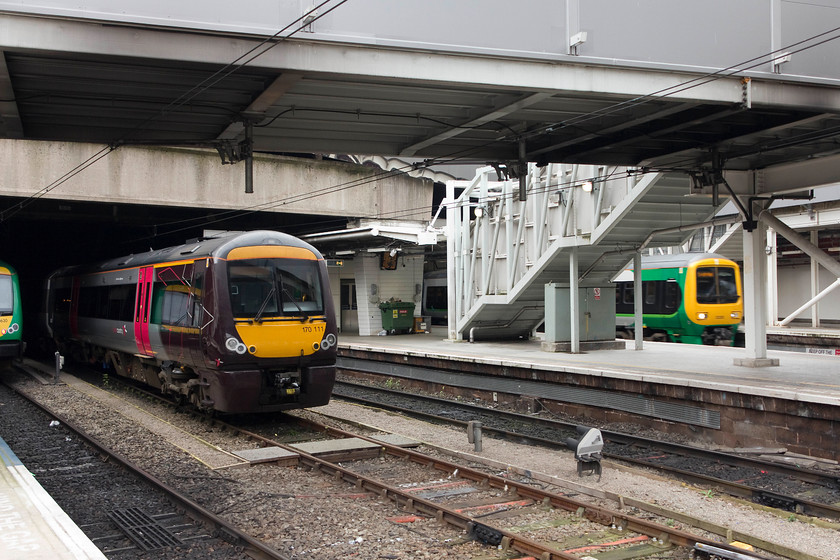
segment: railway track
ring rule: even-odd
[[[289,560],[282,555],[247,535],[171,487],[165,484],[49,407],[9,386],[0,387],[4,413],[0,422],[0,433],[34,476],[108,558],[142,558],[146,560],[204,557],[233,560],[247,556],[261,560]]]
[[[603,456],[607,459],[653,469],[679,479],[759,504],[793,513],[836,520],[840,519],[840,479],[837,474],[807,469],[794,465],[781,464],[739,455],[714,451],[621,433],[602,430],[605,441]],[[504,439],[530,442],[570,452],[565,443],[566,438],[576,438],[575,424],[528,415],[519,414],[430,396],[410,394],[385,388],[341,381],[337,384],[334,396],[399,412],[408,415],[467,428],[470,421],[481,421],[483,433]]]
[[[399,513],[386,518],[390,524],[411,524],[410,531],[434,536],[443,524],[454,529],[444,547],[447,552],[466,559],[487,550],[476,542],[539,558],[563,558],[569,560],[605,549],[624,551],[615,554],[640,555],[655,558],[685,558],[695,549],[710,547],[743,558],[767,558],[758,552],[745,555],[737,548],[662,522],[651,521],[649,515],[634,516],[629,509],[617,510],[598,506],[557,490],[552,492],[506,477],[497,476],[440,458],[387,443],[370,435],[354,433],[299,418],[297,426],[277,437],[281,427],[264,418],[244,420],[235,424],[204,418],[207,432],[224,432],[226,438],[246,439],[256,446],[295,450],[299,456],[298,466],[320,475],[321,482],[311,481],[310,485],[317,487],[328,481],[336,486],[331,495],[347,495],[348,486],[361,497],[391,503]],[[293,439],[297,439],[322,438],[355,438],[374,443],[380,451],[376,457],[351,459],[344,453],[329,459],[304,452],[277,439]],[[437,546],[448,538],[430,536]],[[260,432],[243,429],[250,421]]]

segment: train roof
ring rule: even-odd
[[[137,254],[128,255],[88,265],[68,266],[55,271],[52,275],[63,275],[69,273],[91,273],[150,265],[165,262],[205,258],[205,257],[224,258],[235,248],[247,246],[263,246],[268,245],[297,247],[311,250],[319,259],[323,258],[319,251],[309,244],[289,234],[267,230],[258,230],[247,232],[227,232],[205,238],[201,238],[179,245]]]
[[[686,267],[698,261],[709,259],[718,259],[728,262],[732,262],[730,259],[722,255],[714,253],[684,253],[664,255],[648,255],[642,257],[642,269],[673,268]]]
[[[682,253],[680,254],[658,255],[646,255],[642,256],[642,268],[649,270],[687,267],[693,263],[703,260],[710,259],[719,259],[728,263],[736,264],[726,257],[715,253]],[[628,267],[615,276],[612,280],[614,282],[622,282],[633,281],[633,269],[632,261]]]

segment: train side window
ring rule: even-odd
[[[625,292],[632,290],[632,286],[628,287],[629,282],[616,282],[615,296],[616,298],[616,313],[621,314],[633,314],[633,305],[626,303],[625,296]]]
[[[675,281],[669,280],[665,284],[663,303],[664,311],[670,314],[676,312],[679,307],[682,295],[679,285]]]
[[[167,286],[163,293],[163,299],[161,313],[161,323],[169,325],[184,326],[189,325],[188,314],[188,308],[190,297],[188,292],[179,285]]]
[[[107,313],[106,318],[113,320],[124,321],[131,321],[133,314],[133,308],[135,293],[135,285],[118,285],[114,286],[110,286],[107,292]]]
[[[193,286],[192,311],[191,324],[195,327],[200,327],[203,325],[204,311],[202,300],[204,296],[204,271],[202,263],[196,263],[193,273]]]
[[[447,286],[427,286],[426,291],[426,308],[430,310],[446,310],[448,306],[448,301]]]
[[[657,299],[657,294],[659,286],[662,281],[649,281],[643,282],[644,296],[644,303],[645,307],[651,306],[656,307]]]
[[[71,290],[68,288],[56,288],[53,303],[53,310],[56,315],[65,315],[69,314],[71,307]]]
[[[635,293],[634,288],[634,282],[626,282],[624,286],[623,296],[623,300],[625,304],[634,305],[634,297]]]

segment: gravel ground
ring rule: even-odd
[[[210,510],[237,523],[244,530],[293,558],[337,559],[351,557],[361,559],[402,558],[467,558],[492,552],[452,530],[442,529],[435,520],[398,524],[386,519],[406,514],[390,503],[357,493],[352,486],[299,469],[260,465],[248,468],[211,470],[165,439],[139,427],[137,423],[66,386],[45,386],[26,380],[27,388],[71,420],[172,486],[177,487]],[[649,502],[676,511],[681,511],[803,552],[825,560],[840,560],[840,532],[770,514],[675,483],[664,483],[639,474],[606,468],[599,483],[595,477],[578,478],[574,459],[562,454],[485,438],[482,452],[475,455],[465,433],[372,409],[334,401],[325,407],[295,413],[303,416],[324,414],[373,426],[469,456],[480,462],[485,458]],[[202,423],[130,395],[121,395],[134,406],[152,407],[159,416],[228,450],[254,446]]]
[[[593,476],[578,477],[576,461],[568,455],[488,438],[483,439],[482,453],[475,453],[465,434],[460,431],[361,406],[332,401],[329,405],[312,409],[313,412],[364,424],[417,439],[434,446],[473,456],[479,463],[484,458],[549,475],[601,490],[639,499],[674,511],[681,512],[742,532],[754,535],[771,542],[826,560],[840,560],[840,531],[797,521],[716,496],[709,496],[704,492],[680,483],[671,483],[628,471],[611,469],[605,466],[600,482]]]

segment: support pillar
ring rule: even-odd
[[[745,344],[746,358],[735,358],[734,364],[747,367],[756,367],[779,366],[779,359],[767,358],[766,327],[767,323],[766,314],[766,306],[767,286],[765,269],[766,257],[765,248],[766,238],[765,227],[759,221],[751,232],[744,229],[743,237],[744,264],[743,268],[744,280],[743,292],[745,323]]]
[[[637,251],[634,255],[633,265],[634,275],[634,322],[635,328],[634,330],[635,350],[642,350],[644,337],[643,326],[643,307],[644,303],[643,299],[642,270],[641,253]]]
[[[810,261],[811,279],[811,301],[816,302],[812,305],[811,313],[812,328],[820,328],[819,304],[816,298],[820,294],[819,279],[819,263],[815,258],[811,257]],[[810,240],[811,244],[817,247],[819,246],[818,230],[812,230],[810,233]]]
[[[569,255],[570,277],[570,312],[571,352],[573,354],[580,353],[579,304],[578,279],[578,251],[577,247],[572,247]]]

